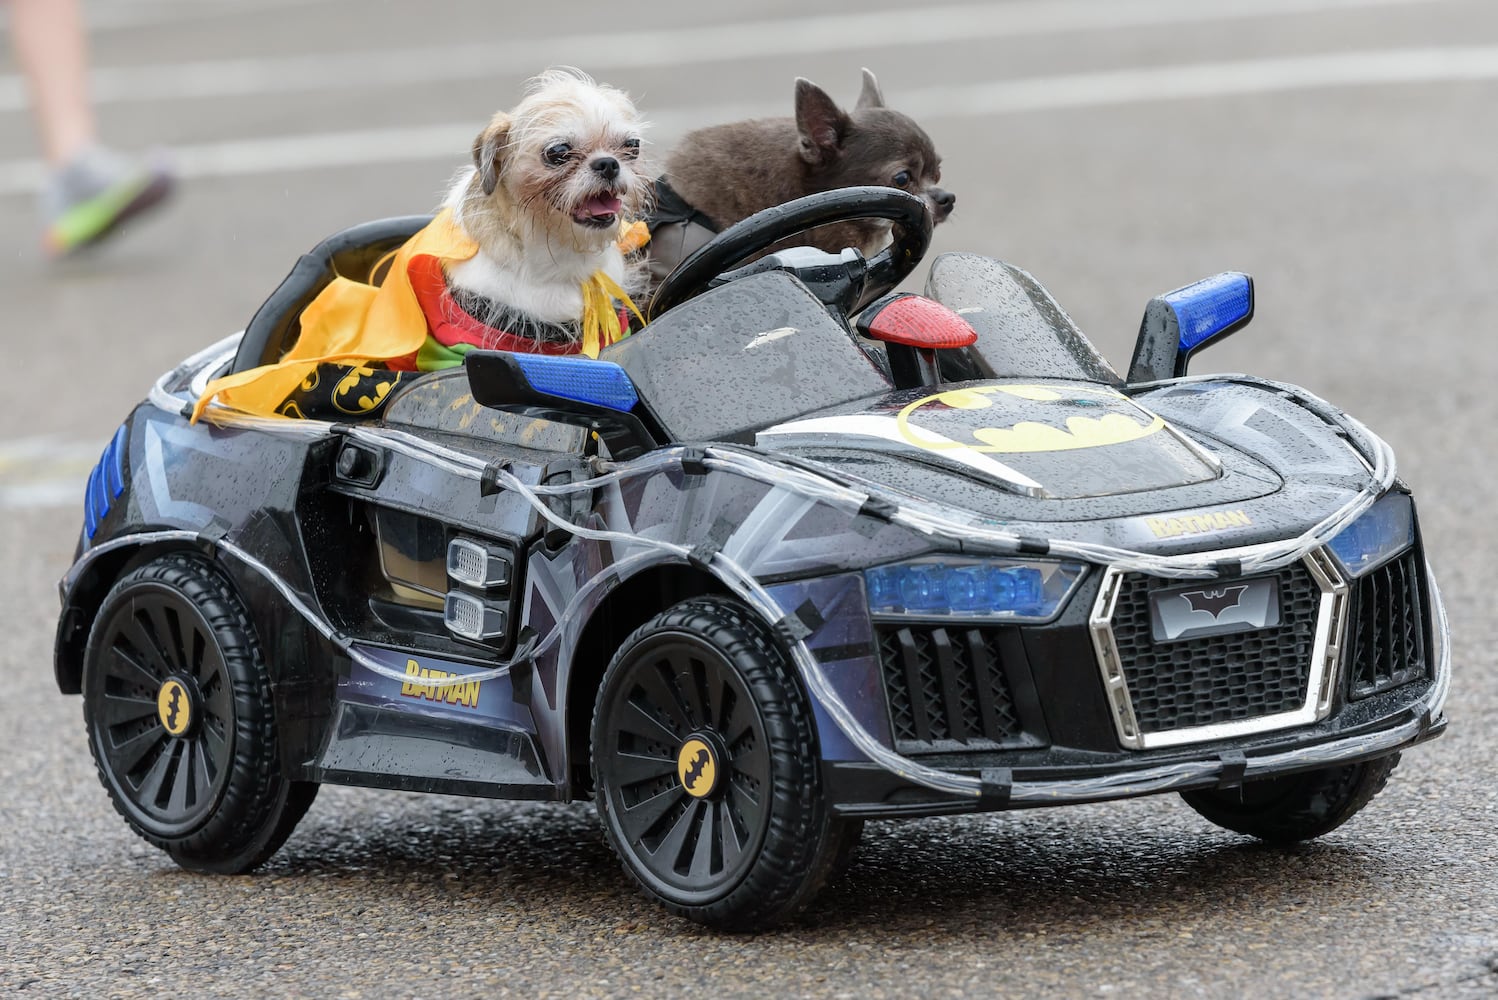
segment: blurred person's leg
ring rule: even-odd
[[[10,24],[17,60],[26,78],[44,155],[53,168],[64,166],[96,141],[96,126],[87,88],[87,44],[77,0],[12,0]]]
[[[174,178],[162,165],[126,158],[100,145],[87,86],[87,43],[78,0],[11,0],[10,26],[16,58],[27,81],[43,153],[51,169],[42,197],[45,246],[53,254],[63,254],[96,243],[112,233],[123,221],[160,202],[171,190]]]

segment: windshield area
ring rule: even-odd
[[[652,321],[645,329],[604,350],[599,357],[624,367],[645,405],[674,441],[751,441],[754,431],[813,411],[889,392],[893,385],[859,346],[856,337],[828,314],[827,309],[797,279],[783,272],[744,277],[703,293]]]

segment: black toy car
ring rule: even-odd
[[[331,274],[382,255],[426,220],[391,220],[340,233],[307,256],[246,329],[168,372],[112,438],[89,482],[79,557],[63,582],[55,668],[62,691],[81,694],[99,776],[130,826],[190,870],[245,872],[278,849],[324,782],[535,800],[595,799],[605,833],[631,876],[672,911],[720,928],[761,928],[797,910],[846,858],[865,820],[1064,804],[1174,791],[1217,825],[1280,843],[1315,837],[1346,821],[1379,791],[1402,750],[1440,733],[1450,672],[1443,610],[1422,551],[1413,502],[1384,443],[1346,414],[1297,388],[1240,375],[1185,376],[1190,352],[1251,318],[1253,286],[1243,274],[1221,274],[1151,301],[1128,377],[1120,379],[1030,275],[993,259],[951,253],[934,260],[925,296],[885,295],[923,256],[931,223],[917,199],[881,188],[818,195],[744,221],[695,254],[657,292],[650,324],[597,359],[475,352],[464,367],[403,383],[375,420],[257,418],[216,407],[196,425],[185,416],[209,376],[274,360],[296,332],[296,312]],[[867,214],[891,219],[895,242],[874,259],[796,248],[737,264],[809,226]]]

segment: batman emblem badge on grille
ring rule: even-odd
[[[1277,580],[1274,576],[1255,579],[1217,582],[1157,591],[1150,595],[1152,637],[1158,642],[1264,629],[1280,623],[1280,605]]]

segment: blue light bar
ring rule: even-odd
[[[1219,333],[1241,323],[1252,315],[1253,304],[1251,284],[1248,275],[1237,272],[1224,272],[1162,295],[1176,314],[1179,328],[1179,350],[1189,352]]]
[[[875,567],[864,572],[870,610],[872,614],[1047,621],[1058,612],[1085,570],[1083,564],[1020,560],[957,561],[933,560]]]
[[[1412,505],[1409,495],[1401,493],[1390,493],[1383,497],[1355,521],[1331,540],[1329,547],[1337,561],[1353,579],[1382,565],[1414,543],[1414,526]]]
[[[104,473],[108,494],[111,499],[117,499],[124,490],[124,470],[127,441],[127,427],[122,425],[106,448],[99,463]]]
[[[122,425],[116,432],[90,474],[85,491],[85,534],[91,540],[110,509],[113,501],[123,492],[128,434],[127,427]]]
[[[623,412],[630,412],[638,402],[637,392],[625,371],[617,364],[583,357],[516,353],[514,358],[531,386],[538,391],[579,402],[596,405]]]
[[[89,477],[85,490],[85,533],[91,540],[96,533],[100,522],[108,509],[103,478],[100,468],[96,464]]]

